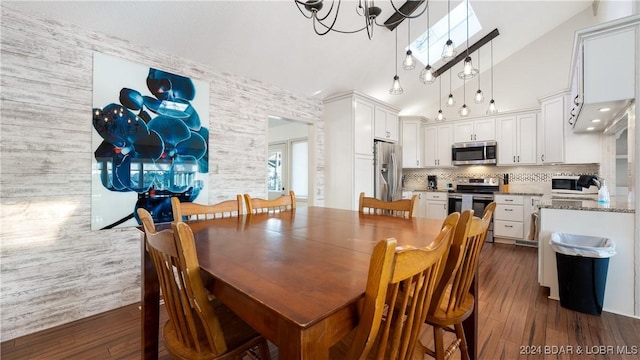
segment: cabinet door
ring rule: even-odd
[[[387,110],[381,107],[376,106],[375,111],[374,138],[382,140],[393,142],[398,142],[398,116],[394,113]]]
[[[565,111],[565,100],[563,95],[558,97],[543,101],[541,105],[540,138],[540,147],[538,160],[542,163],[559,163],[564,162],[564,133]]]
[[[537,113],[528,114],[518,115],[517,120],[518,129],[517,130],[517,142],[518,144],[516,157],[518,164],[523,165],[532,164],[536,164],[537,158],[536,146],[537,142]]]
[[[403,163],[403,168],[416,168],[421,166],[421,143],[420,139],[422,134],[420,127],[420,122],[416,121],[402,121],[402,141]]]
[[[498,165],[513,165],[516,161],[517,152],[516,154],[517,145],[516,147],[517,137],[517,128],[516,117],[512,116],[507,117],[502,117],[497,119],[497,130],[498,156],[497,161]]]
[[[446,201],[426,201],[426,217],[428,218],[442,220],[446,218],[448,214],[447,213],[447,205]]]
[[[451,147],[453,143],[453,127],[450,125],[439,125],[437,128],[437,148],[438,166],[446,167],[451,166]]]
[[[373,155],[374,107],[372,103],[356,98],[354,101],[355,110],[354,108],[354,151],[356,154]]]
[[[366,196],[374,196],[374,162],[372,156],[355,155],[354,164],[354,194],[353,201],[351,205],[351,210],[357,210],[359,203],[359,196],[360,192],[364,192]]]
[[[438,155],[437,152],[438,130],[436,126],[426,126],[424,129],[424,166],[429,167],[437,166],[437,159]]]
[[[474,125],[472,121],[467,121],[469,122],[464,122],[456,123],[454,129],[454,142],[465,142],[474,141]]]
[[[386,130],[388,135],[388,139],[391,141],[396,142],[399,140],[399,121],[398,116],[396,113],[392,112],[387,112],[386,117]]]
[[[481,141],[494,140],[496,139],[495,126],[495,118],[487,119],[478,120],[474,121],[474,137],[473,141]]]

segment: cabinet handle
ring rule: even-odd
[[[541,157],[541,161],[544,162],[544,154],[542,154]]]
[[[513,228],[513,226],[511,225],[503,225],[508,228]]]
[[[418,166],[419,166],[419,162],[417,159],[416,164]]]
[[[447,203],[443,204],[443,207],[446,211],[447,207],[447,204],[445,204]]]
[[[517,157],[517,162],[519,163],[520,162],[519,155]]]
[[[514,164],[516,161],[516,157],[514,154],[513,159]]]
[[[504,211],[512,212],[514,210],[512,209],[504,209]]]
[[[511,199],[504,199],[505,202],[512,202],[515,200]]]

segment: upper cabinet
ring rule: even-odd
[[[640,62],[636,55],[639,39],[637,34],[640,22],[640,15],[633,15],[585,29],[576,32],[572,60],[571,92],[568,122],[574,132],[603,131],[609,123],[617,119],[635,97],[635,83]],[[592,119],[600,119],[600,123],[591,123]],[[608,112],[600,112],[604,108],[610,108]]]
[[[496,140],[495,133],[495,121],[494,117],[489,119],[481,119],[470,121],[456,122],[454,132],[455,133],[454,142],[462,142],[479,141]]]
[[[402,160],[403,164],[403,168],[419,168],[423,166],[422,161],[423,148],[422,145],[422,138],[423,134],[422,129],[422,124],[426,122],[426,118],[420,117],[401,117],[402,139],[402,148],[403,156]]]
[[[424,167],[451,167],[451,146],[453,142],[453,127],[449,124],[444,125],[433,125],[424,127]]]
[[[529,113],[515,114],[510,116],[500,117],[496,119],[496,135],[498,146],[498,154],[497,165],[532,165],[537,163],[536,159],[537,155],[536,150],[537,114],[536,112]]]
[[[397,143],[399,139],[399,130],[398,111],[389,108],[380,104],[375,104],[374,139]]]

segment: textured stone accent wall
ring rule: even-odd
[[[260,82],[228,74],[219,73],[189,60],[63,23],[20,13],[3,2],[0,39],[1,61],[0,188],[1,336],[3,341],[140,301],[140,235],[133,228],[97,231],[90,231],[91,163],[93,152],[91,144],[92,73],[93,54],[98,52],[210,82],[210,148],[209,201],[216,202],[246,192],[256,196],[266,196],[267,116],[273,114],[315,122],[316,140],[316,169],[315,188],[316,204],[322,204],[324,187],[322,103]]]

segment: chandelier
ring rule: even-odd
[[[341,9],[342,0],[331,0],[327,10],[324,0],[294,0],[300,12],[307,18],[312,19],[314,32],[319,35],[325,35],[331,31],[345,34],[355,33],[366,30],[369,39],[372,39],[374,26],[381,26],[388,27],[390,30],[405,19],[417,18],[422,15],[428,6],[428,1],[409,1],[399,8],[395,5],[393,0],[389,0],[395,12],[396,20],[389,23],[389,20],[383,24],[379,24],[376,20],[382,11],[380,7],[374,5],[374,0],[359,0],[355,9],[356,14],[362,17],[364,25],[353,29],[340,29],[335,26]],[[414,15],[411,14],[422,4],[424,4],[424,8]]]

